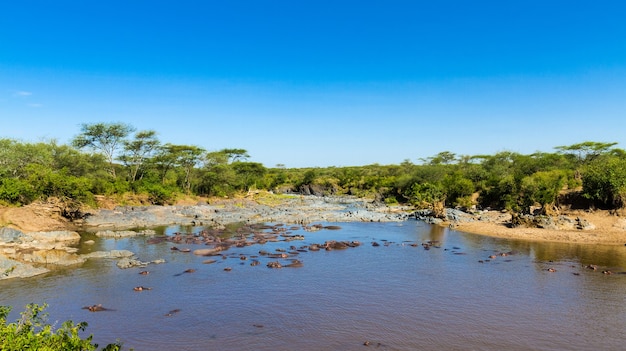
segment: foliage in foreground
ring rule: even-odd
[[[87,326],[87,322],[82,322],[75,324],[70,320],[63,323],[61,327],[55,330],[51,325],[47,323],[47,313],[44,312],[48,305],[44,304],[40,306],[36,304],[29,304],[18,320],[12,323],[7,324],[7,318],[11,310],[10,306],[0,306],[0,350],[7,351],[37,350],[48,351],[69,351],[98,350],[98,344],[92,343],[92,334],[85,338],[80,337],[79,332],[83,332]],[[106,351],[112,351],[121,350],[121,344],[117,343],[113,343],[108,345],[101,350]]]

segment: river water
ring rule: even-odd
[[[230,249],[213,264],[202,263],[209,258],[171,250],[171,242],[150,244],[145,237],[122,239],[96,239],[96,245],[81,245],[81,252],[117,249],[131,249],[142,262],[162,258],[168,263],[143,268],[119,269],[113,260],[91,260],[79,268],[69,268],[28,279],[0,281],[0,304],[14,306],[11,322],[28,302],[48,303],[49,322],[71,320],[88,322],[87,334],[94,334],[94,341],[102,345],[120,338],[125,349],[148,350],[367,350],[624,350],[626,346],[626,273],[626,246],[556,244],[505,240],[463,233],[414,221],[399,223],[334,223],[342,229],[305,232],[302,228],[291,233],[305,235],[304,240],[270,243]],[[265,263],[275,260],[259,255],[260,266],[249,264],[259,250],[273,251],[327,240],[358,240],[362,246],[343,250],[299,252],[298,258],[304,265],[300,268],[269,269]],[[166,227],[160,233],[197,232],[202,227]],[[81,307],[100,303],[110,311],[90,312]],[[178,248],[203,248],[207,246],[178,244]],[[136,286],[151,287],[148,291],[133,291]],[[436,241],[427,251],[421,244]],[[599,266],[596,271],[585,267],[591,264]],[[148,275],[137,274],[142,270],[150,270]],[[195,273],[181,273],[191,268]],[[608,269],[615,274],[602,274]]]

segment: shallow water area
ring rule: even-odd
[[[68,268],[34,278],[0,281],[1,303],[14,306],[11,320],[15,320],[25,304],[48,302],[51,321],[87,321],[95,342],[102,344],[120,339],[125,349],[148,350],[360,350],[371,348],[383,350],[537,350],[621,350],[626,342],[622,327],[626,324],[626,269],[626,247],[543,243],[504,240],[463,233],[414,221],[397,223],[322,223],[341,226],[339,230],[322,229],[318,231],[290,230],[291,234],[304,235],[304,240],[280,241],[241,247],[233,247],[217,256],[204,257],[171,249],[199,249],[207,245],[164,242],[149,244],[150,236],[119,239],[95,239],[95,245],[81,247],[81,251],[124,249],[133,251],[142,262],[163,258],[167,263],[140,268],[119,269],[113,260],[91,260],[79,268]],[[328,240],[359,241],[361,246],[329,251],[292,250]],[[160,229],[159,233],[171,237],[175,232],[198,233],[205,228],[172,226]],[[265,265],[272,260],[287,264],[293,259],[301,260],[303,267],[271,269]],[[260,250],[275,253],[292,252],[288,258],[272,258],[258,254]],[[90,313],[81,307],[100,304],[112,310]],[[151,290],[133,291],[139,285]],[[597,265],[597,270],[587,269],[587,265]],[[202,263],[208,259],[216,260],[211,264]]]

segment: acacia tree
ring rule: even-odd
[[[229,162],[230,163],[236,162],[243,161],[247,160],[250,156],[248,154],[247,150],[243,149],[224,149],[218,152],[226,155]]]
[[[554,148],[561,152],[567,154],[571,154],[576,155],[577,159],[580,164],[583,164],[591,161],[600,155],[608,152],[612,146],[618,145],[616,142],[612,142],[608,143],[587,141],[569,146],[559,146]]]
[[[81,124],[81,133],[72,140],[72,145],[80,149],[87,147],[100,152],[104,154],[109,164],[109,172],[115,179],[116,175],[114,166],[114,162],[115,155],[118,149],[123,143],[125,138],[134,131],[134,127],[127,124],[119,123],[96,123],[94,124]]]
[[[160,143],[156,136],[156,132],[152,130],[148,130],[146,131],[141,131],[135,134],[134,140],[128,141],[129,140],[124,141],[124,153],[118,158],[129,168],[129,177],[131,182],[135,182],[141,169],[144,165],[145,161],[154,154]]]
[[[256,188],[257,182],[261,181],[267,170],[261,163],[247,162],[237,162],[232,165],[234,170],[241,180],[243,184],[240,185],[242,190],[246,190],[249,186],[254,185]]]
[[[161,174],[162,181],[164,184],[168,171],[176,167],[181,167],[184,173],[183,186],[185,191],[189,193],[191,188],[191,173],[194,168],[201,160],[205,150],[197,146],[183,145],[176,145],[168,143],[159,148],[158,154],[155,156],[154,160],[157,168]]]

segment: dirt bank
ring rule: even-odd
[[[0,207],[0,227],[10,227],[25,232],[51,231],[68,229],[73,227],[71,223],[61,216],[61,209],[56,204],[50,203],[38,203],[40,202],[21,207]]]

